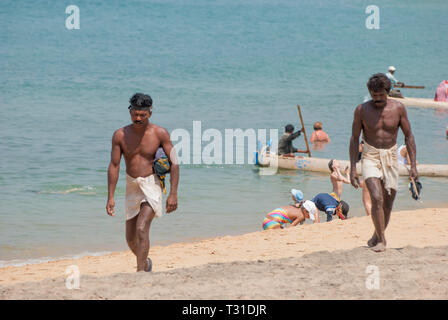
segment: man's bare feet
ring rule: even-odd
[[[374,247],[373,247],[370,249],[376,252],[384,252],[386,249],[386,245],[382,242],[377,243]]]
[[[142,270],[137,270],[137,272],[151,272],[152,270],[152,260],[148,257],[146,261],[145,268]]]
[[[377,245],[378,241],[378,239],[376,235],[376,232],[374,232],[374,233],[370,240],[369,239],[367,243],[368,247],[373,247]]]

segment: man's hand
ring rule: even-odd
[[[356,166],[355,168],[351,168],[350,179],[350,181],[353,187],[358,188],[360,184],[359,178],[356,170]]]
[[[305,131],[303,127],[299,130],[303,133],[305,133]]]
[[[178,205],[177,197],[178,196],[174,194],[170,194],[167,199],[166,202],[166,212],[169,213],[176,210]]]
[[[111,216],[114,216],[114,212],[115,202],[113,198],[112,199],[108,199],[108,201],[106,207],[107,214]]]

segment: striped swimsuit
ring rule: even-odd
[[[266,230],[275,228],[277,226],[283,226],[283,224],[288,223],[292,223],[292,221],[287,214],[284,208],[277,208],[268,213],[266,217],[263,221],[263,229]]]

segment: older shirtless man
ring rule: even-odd
[[[171,166],[170,173],[170,192],[166,202],[166,212],[169,213],[177,209],[177,193],[179,174],[179,168],[175,152],[167,130],[148,121],[152,114],[152,100],[150,96],[137,92],[130,100],[129,112],[133,123],[115,131],[112,138],[112,144],[111,159],[108,170],[108,199],[106,207],[107,212],[110,216],[114,216],[114,194],[119,175],[119,167],[122,154],[126,164],[126,198],[125,202],[126,220],[126,239],[129,247],[136,257],[137,263],[137,271],[152,271],[152,261],[148,258],[149,246],[149,231],[151,223],[154,217],[160,217],[162,213],[162,194],[161,185],[158,177],[153,170],[153,165],[158,148],[162,147],[169,160]]]
[[[391,87],[391,81],[383,74],[373,74],[367,84],[372,100],[359,105],[355,108],[350,145],[350,160],[351,164],[350,173],[351,184],[357,189],[360,183],[356,168],[356,164],[359,152],[358,148],[360,134],[362,130],[364,143],[362,155],[362,174],[370,195],[372,203],[371,214],[375,231],[367,245],[377,252],[385,251],[386,245],[385,230],[389,221],[398,185],[397,145],[396,141],[399,127],[405,136],[405,142],[411,160],[410,177],[418,180],[418,175],[416,165],[416,147],[405,107],[402,103],[387,98]]]

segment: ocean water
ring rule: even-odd
[[[124,234],[124,212],[125,170],[123,160],[116,195],[116,217],[106,215],[107,176],[111,139],[114,130],[130,123],[127,107],[130,96],[136,92],[150,93],[154,101],[152,121],[172,131],[180,128],[192,133],[193,121],[201,121],[202,129],[215,128],[224,135],[224,129],[278,129],[280,134],[287,122],[299,126],[296,104],[301,104],[308,137],[315,121],[321,121],[333,141],[322,151],[313,151],[313,156],[348,160],[348,147],[354,108],[368,96],[365,84],[372,73],[385,72],[390,64],[397,68],[396,77],[407,84],[424,85],[424,90],[401,90],[408,96],[432,98],[438,84],[448,77],[446,65],[447,39],[443,29],[448,11],[448,1],[376,1],[380,14],[380,30],[370,30],[365,27],[367,1],[332,0],[284,1],[72,1],[80,8],[80,30],[68,30],[65,25],[67,1],[1,1],[0,9],[0,266],[127,249]],[[180,169],[179,206],[177,211],[154,222],[151,228],[151,245],[157,245],[260,230],[266,212],[290,202],[289,189],[300,188],[308,199],[318,193],[330,191],[331,185],[327,175],[282,170],[277,175],[263,176],[246,160],[246,164],[183,164]],[[448,141],[445,137],[448,116],[446,112],[429,109],[407,108],[417,145],[417,158],[420,163],[448,163]],[[423,178],[423,202],[412,201],[406,189],[407,180],[401,177],[395,210],[447,205],[448,187],[446,178]],[[346,185],[342,196],[351,206],[350,216],[364,216],[360,192]],[[296,147],[305,148],[303,138],[295,140]],[[404,141],[400,132],[399,143]]]

